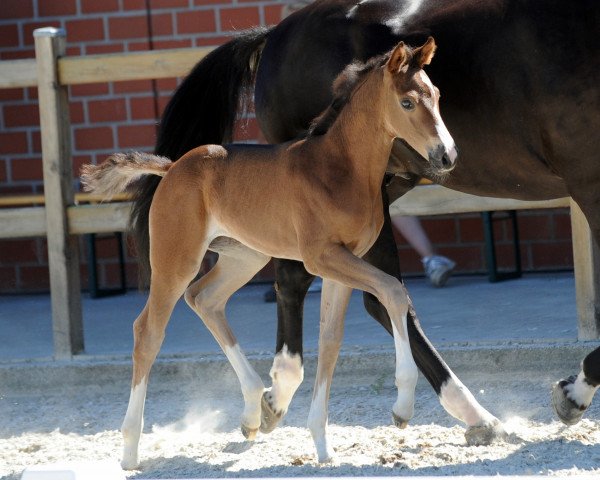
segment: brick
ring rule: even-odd
[[[86,127],[84,128],[76,128],[74,136],[75,138],[74,142],[76,150],[87,150],[110,149],[114,147],[113,133],[111,127]]]
[[[182,34],[194,34],[210,32],[215,32],[216,28],[216,19],[214,10],[204,10],[202,11],[180,12],[176,14],[177,33]]]
[[[253,140],[254,141],[258,139],[259,135],[259,129],[256,118],[250,118],[246,119],[241,119],[240,121],[236,122],[234,134],[234,141],[240,141],[240,142]]]
[[[188,7],[188,0],[151,0],[151,7],[153,10],[158,9],[169,8]]]
[[[159,118],[161,117],[167,105],[171,98],[171,95],[161,95],[159,98]]]
[[[38,105],[34,104],[23,104],[21,105],[5,105],[3,108],[5,124],[8,127],[38,126],[40,122]]]
[[[12,88],[8,89],[0,89],[0,101],[6,101],[23,100],[24,96],[24,89],[20,88]]]
[[[438,216],[431,218],[422,218],[422,225],[433,244],[442,243],[456,243],[457,239],[456,224],[454,217],[448,218]]]
[[[8,19],[25,18],[32,18],[34,15],[33,4],[33,0],[2,0],[2,9],[1,18],[4,20]]]
[[[39,16],[43,17],[50,16],[56,16],[73,15],[77,13],[77,9],[76,0],[38,0],[38,12]]]
[[[105,95],[109,93],[109,85],[106,83],[92,83],[94,84],[73,85],[69,87],[69,97],[89,96],[100,95]]]
[[[142,41],[132,42],[128,42],[127,46],[127,50],[130,51],[144,51],[151,50],[150,40],[144,40]]]
[[[98,54],[115,53],[119,53],[124,51],[124,45],[120,43],[118,44],[114,44],[92,45],[86,45],[85,48],[87,54]]]
[[[105,38],[104,33],[104,24],[102,18],[92,18],[90,19],[80,19],[68,21],[66,23],[66,29],[68,33],[68,38],[70,42],[84,42],[89,41],[102,40]]]
[[[18,28],[16,24],[10,24],[6,25],[0,25],[0,48],[19,46],[19,35]]]
[[[572,268],[573,264],[573,254],[571,242],[565,241],[556,241],[558,242],[546,243],[537,243],[531,245],[531,249],[532,267],[535,269],[546,269],[550,268],[554,269],[558,267]]]
[[[553,237],[551,218],[550,214],[543,212],[538,213],[525,212],[517,214],[520,240],[531,240],[544,238],[548,239]]]
[[[0,132],[0,154],[10,154],[25,153],[28,151],[28,147],[27,136],[26,132],[21,131],[17,132]]]
[[[153,14],[151,17],[152,32],[153,36],[163,36],[172,35],[174,31],[173,26],[173,15],[170,13],[164,13],[162,14]]]
[[[120,148],[143,147],[153,147],[156,140],[156,128],[154,124],[140,124],[136,125],[127,125],[119,126],[117,130],[118,141],[118,145]]]
[[[80,176],[80,172],[81,168],[84,164],[88,164],[92,163],[92,155],[74,155],[72,159],[72,165],[73,175],[76,179]]]
[[[41,153],[41,132],[39,128],[38,129],[32,130],[29,131],[29,135],[31,136],[32,150],[33,153]]]
[[[233,3],[233,0],[194,0],[194,5],[197,6],[202,7],[213,4],[218,5],[224,5]]]
[[[34,49],[20,49],[20,50],[0,52],[0,59],[4,60],[27,59],[31,58],[35,58],[35,53]]]
[[[38,98],[38,94],[37,87],[28,87],[26,90],[27,94],[26,98],[29,100],[37,100]]]
[[[47,20],[42,22],[38,22],[24,23],[22,27],[23,37],[23,41],[24,45],[34,45],[33,31],[38,28],[49,27],[61,27],[60,22],[56,20],[51,21]]]
[[[6,162],[4,159],[0,159],[0,182],[6,182],[7,178],[7,173]]]
[[[216,36],[207,38],[205,37],[200,37],[195,39],[195,46],[201,47],[204,46],[219,46],[225,43],[230,40],[231,40],[231,36]]]
[[[66,55],[69,56],[77,56],[82,54],[82,50],[81,46],[77,45],[78,46],[68,46],[66,49]]]
[[[35,158],[25,158],[13,159],[11,162],[11,172],[12,180],[16,181],[27,180],[43,180],[42,160],[40,156]]]
[[[171,93],[177,88],[178,84],[178,82],[176,78],[165,78],[163,79],[157,79],[156,82],[156,88],[160,91],[165,91]]]
[[[278,24],[281,20],[283,15],[283,5],[269,5],[264,7],[264,16],[266,25],[271,26],[269,25],[274,25]]]
[[[69,112],[71,125],[72,124],[84,123],[85,120],[84,115],[83,102],[77,102],[71,101],[69,105]]]
[[[481,273],[486,271],[484,260],[483,246],[467,246],[455,245],[457,246],[450,247],[438,248],[436,253],[449,257],[457,263],[457,271],[469,273]]]
[[[22,290],[39,291],[48,291],[49,287],[49,272],[47,266],[29,266],[23,267],[23,266],[19,268],[20,283],[18,288]]]
[[[119,11],[119,0],[80,0],[82,13],[92,13],[111,12],[115,12]]]
[[[192,47],[192,39],[179,39],[177,40],[162,40],[154,41],[153,45],[156,50],[164,49],[187,48]]]
[[[109,18],[109,37],[113,40],[120,39],[143,38],[148,37],[148,28],[146,16],[129,16]]]
[[[155,104],[153,96],[145,96],[143,97],[133,97],[129,99],[131,118],[133,120],[143,120],[156,119]]]
[[[564,212],[558,212],[553,215],[554,225],[555,239],[568,240],[572,239],[572,234],[571,219],[568,210]]]
[[[220,10],[221,30],[224,31],[232,31],[241,30],[254,27],[260,24],[260,20],[259,9],[256,7],[240,7],[236,8],[224,8]]]
[[[14,240],[4,240],[0,241],[0,264],[7,265],[12,265],[27,262],[32,263],[38,261],[37,246],[35,239],[21,240]]]
[[[123,9],[127,11],[140,10],[145,10],[146,8],[146,0],[123,0]]]
[[[0,293],[15,293],[18,291],[17,286],[17,268],[13,267],[0,267]],[[0,250],[2,247],[0,242],[0,244]]]
[[[465,243],[480,242],[484,242],[483,223],[480,215],[475,216],[461,216],[458,220],[459,236],[458,240]]]
[[[126,103],[124,98],[117,98],[115,99],[110,99],[94,101],[88,101],[88,113],[89,121],[93,123],[100,122],[112,122],[126,120],[127,116]]]
[[[120,93],[146,92],[151,92],[153,89],[151,80],[134,80],[130,81],[125,81],[115,82],[113,87],[115,94]]]

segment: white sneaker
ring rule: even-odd
[[[422,260],[426,275],[429,279],[432,285],[436,287],[443,287],[452,273],[457,263],[446,257],[438,255],[431,255],[433,256],[424,257]]]

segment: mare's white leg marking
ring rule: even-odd
[[[328,462],[334,459],[335,453],[333,449],[330,445],[327,438],[328,413],[327,404],[327,390],[326,381],[320,384],[315,386],[315,391],[313,397],[307,422],[317,451],[318,459],[320,463]]]
[[[242,416],[242,425],[256,431],[260,427],[261,405],[261,400],[264,389],[264,385],[260,377],[253,368],[248,361],[238,344],[235,344],[233,347],[225,346],[224,351],[240,382],[241,388],[245,402],[244,410]]]
[[[440,402],[447,412],[459,420],[463,421],[471,427],[494,423],[497,419],[481,406],[470,392],[454,374],[451,374],[451,378],[442,385],[440,393]]]
[[[398,397],[393,406],[393,411],[396,416],[405,421],[410,420],[414,414],[414,400],[416,384],[418,379],[418,370],[412,355],[408,339],[408,334],[406,324],[406,316],[403,317],[403,326],[404,334],[402,337],[392,321],[392,325],[396,354],[396,364],[395,383],[398,389]]]
[[[290,354],[286,345],[284,345],[282,350],[275,356],[270,373],[272,380],[272,387],[266,396],[274,412],[283,415],[286,413],[290,403],[297,389],[302,382],[304,377],[304,371],[300,355],[298,354]]]
[[[138,449],[139,441],[143,425],[143,416],[147,385],[146,377],[144,377],[138,385],[132,387],[127,410],[121,429],[124,441],[124,447],[121,465],[124,470],[131,470],[137,468],[138,464]]]
[[[586,381],[582,370],[578,375],[574,383],[565,385],[564,389],[566,396],[580,407],[588,408],[592,401],[594,395],[598,388],[591,385]]]

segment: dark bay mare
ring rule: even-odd
[[[304,135],[311,120],[331,102],[331,81],[347,64],[385,52],[401,39],[417,45],[433,34],[440,46],[429,75],[443,93],[440,105],[446,124],[461,151],[461,161],[444,185],[468,193],[525,199],[547,199],[571,195],[588,219],[595,240],[600,240],[600,136],[600,35],[600,2],[596,0],[459,0],[445,2],[436,0],[319,0],[292,15],[272,29],[247,32],[217,49],[198,64],[179,88],[163,115],[156,153],[175,158],[199,144],[228,142],[240,104],[251,95],[253,82],[258,121],[269,143],[281,142]],[[263,430],[272,429],[284,414],[294,391],[280,382],[279,370],[283,352],[302,353],[302,304],[312,278],[298,261],[276,261],[276,284],[279,321],[272,390],[263,398]],[[438,394],[444,409],[467,425],[467,440],[477,443],[486,442],[504,434],[497,420],[481,406],[446,365],[422,332],[413,307],[409,309],[408,328],[412,352],[417,365]],[[401,141],[396,141],[390,159],[401,173],[382,186],[386,217],[380,236],[365,259],[400,279],[397,253],[386,205],[411,188],[421,177],[433,178],[427,164]],[[157,183],[151,178],[141,183],[133,219],[142,263],[147,256],[148,207]],[[585,358],[580,382],[594,390],[600,382],[600,348]],[[386,311],[372,295],[364,295],[367,311],[391,333],[392,327]],[[564,380],[554,396],[575,402],[576,407],[586,407],[572,395],[578,384]],[[569,419],[572,409],[559,407]]]

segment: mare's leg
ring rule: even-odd
[[[202,243],[203,235],[201,226],[188,223],[182,228],[177,223],[177,219],[191,218],[183,211],[181,216],[167,215],[160,224],[163,228],[159,229],[157,234],[152,236],[151,253],[152,272],[149,298],[143,310],[134,323],[133,375],[131,392],[127,411],[121,429],[124,440],[123,460],[121,464],[124,469],[135,469],[138,464],[138,446],[143,424],[143,413],[149,373],[164,338],[165,330],[175,304],[198,272],[205,249]],[[169,216],[174,221],[168,221]]]
[[[275,264],[278,320],[276,354],[270,374],[273,386],[264,393],[262,403],[261,433],[269,433],[276,427],[286,413],[293,396],[303,379],[302,345],[303,335],[303,303],[308,289],[314,277],[308,273],[301,262],[276,259]]]
[[[377,298],[387,310],[391,321],[396,353],[396,385],[398,389],[398,397],[392,409],[397,422],[402,424],[412,418],[414,410],[414,392],[418,375],[417,369],[410,350],[406,320],[408,309],[408,296],[402,283],[395,278],[385,273],[349,252],[345,247],[338,245],[331,245],[320,251],[314,251],[315,255],[304,255],[307,269],[316,274],[343,284],[349,287],[369,292]]]
[[[270,258],[237,242],[226,239],[218,239],[219,243],[210,247],[219,253],[219,259],[210,271],[186,290],[185,297],[187,303],[200,317],[221,347],[233,368],[240,383],[245,405],[241,421],[242,434],[250,440],[254,439],[260,425],[261,413],[261,400],[264,389],[262,380],[248,361],[240,347],[227,321],[225,314],[225,305],[232,294],[248,282],[260,269],[266,265]]]
[[[343,336],[345,314],[349,302],[352,289],[342,284],[324,278],[321,296],[321,314],[319,338],[319,347],[317,372],[309,415],[308,424],[317,451],[318,459],[321,463],[331,461],[334,456],[334,451],[327,438],[328,402],[331,383]]]
[[[496,439],[505,437],[506,433],[498,420],[480,405],[468,389],[451,370],[430,342],[422,330],[410,297],[407,321],[408,332],[412,354],[418,367],[437,394],[443,407],[453,416],[467,425],[466,437],[468,444],[486,444]],[[402,281],[399,265],[399,259],[388,208],[387,194],[384,187],[382,193],[384,200],[384,225],[376,242],[363,258],[376,267]],[[386,310],[373,294],[364,292],[364,303],[369,314],[374,318],[392,335],[391,323]]]
[[[573,375],[556,383],[553,388],[552,397],[552,401],[554,409],[561,421],[568,425],[573,425],[579,422],[585,411],[590,405],[594,395],[600,386],[600,346],[585,357],[582,363],[582,369],[578,375]]]

